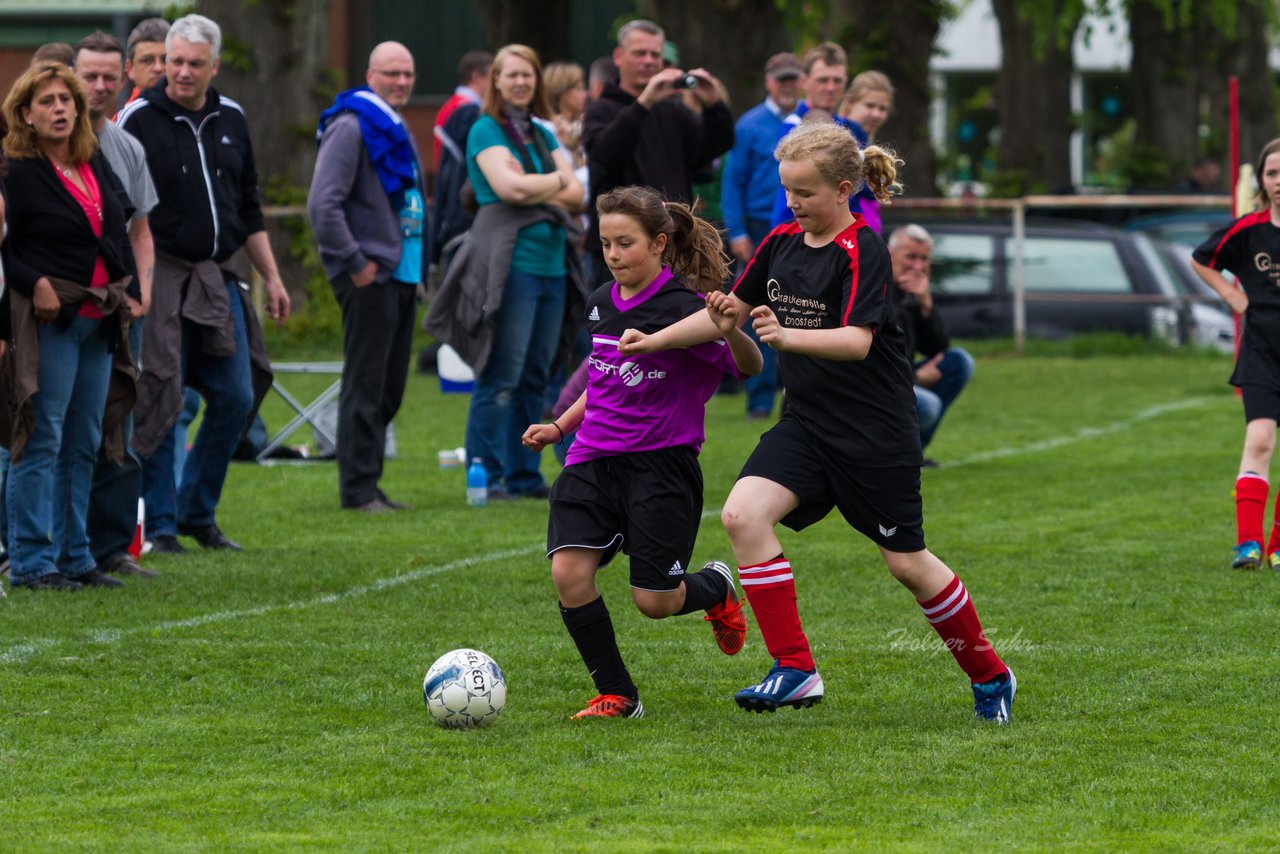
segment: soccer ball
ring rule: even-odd
[[[507,688],[505,676],[492,658],[480,651],[464,648],[448,652],[435,661],[427,671],[423,684],[424,700],[428,709],[437,722],[448,728],[475,728],[489,725],[496,719],[505,705]]]

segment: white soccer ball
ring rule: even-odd
[[[480,651],[464,648],[448,652],[435,661],[427,671],[423,684],[423,693],[426,706],[438,723],[449,728],[472,728],[486,726],[493,722],[505,706],[507,685],[504,674],[492,658]]]

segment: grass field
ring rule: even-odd
[[[1013,724],[1000,728],[973,722],[968,684],[906,593],[888,577],[873,547],[834,518],[782,541],[795,566],[802,614],[827,686],[827,701],[813,709],[758,716],[740,712],[729,698],[769,666],[754,624],[743,654],[729,659],[716,652],[708,626],[695,617],[649,622],[630,606],[622,563],[602,572],[601,585],[649,713],[644,720],[573,723],[567,717],[595,693],[560,623],[542,549],[547,505],[532,501],[469,509],[461,470],[438,470],[436,450],[460,444],[467,399],[437,394],[432,379],[415,376],[398,427],[400,457],[390,465],[386,491],[417,509],[371,518],[338,510],[335,467],[234,467],[220,510],[221,527],[247,547],[243,554],[147,559],[164,577],[120,590],[57,595],[16,592],[0,603],[0,850],[297,850],[709,851],[1213,848],[1255,850],[1280,846],[1275,628],[1280,581],[1272,572],[1245,574],[1226,569],[1235,535],[1230,494],[1243,433],[1240,406],[1225,384],[1230,362],[1208,356],[1010,357],[989,353],[929,452],[948,465],[924,473],[927,541],[964,579],[993,640],[1020,677]],[[492,729],[464,733],[435,727],[422,706],[420,679],[434,657],[460,645],[485,649],[509,677],[508,708]],[[716,514],[757,433],[736,397],[711,402],[704,460],[708,512],[695,561],[730,554]]]

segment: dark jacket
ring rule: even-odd
[[[470,130],[480,116],[480,105],[466,103],[454,110],[442,127],[436,130],[436,136],[441,142],[439,167],[435,181],[434,200],[431,219],[433,226],[432,263],[439,263],[449,243],[464,234],[472,227],[473,214],[460,197],[460,192],[468,177],[466,159],[467,138]]]
[[[247,124],[241,106],[210,88],[200,124],[165,94],[165,78],[122,110],[118,122],[142,143],[160,202],[148,215],[156,248],[193,263],[205,260],[225,263],[245,242],[248,236],[266,228],[260,205],[257,173]]]
[[[6,292],[6,298],[11,298],[12,313],[11,348],[0,362],[0,445],[9,449],[15,461],[21,460],[28,440],[35,427],[33,397],[39,390],[39,336],[32,301],[19,291]],[[114,348],[102,424],[102,447],[109,459],[118,464],[122,462],[124,449],[122,426],[135,401],[136,367],[127,342],[127,335],[122,335],[123,345]],[[110,282],[104,287],[94,288],[52,276],[51,284],[60,301],[77,306],[84,302],[92,302],[104,315],[103,327],[119,321],[123,332],[127,332],[128,321],[119,314],[131,277]]]
[[[608,83],[600,97],[588,106],[583,119],[583,143],[588,156],[592,200],[618,186],[639,185],[651,187],[673,201],[692,202],[692,176],[697,170],[731,149],[734,141],[733,115],[722,100],[698,115],[676,98],[668,98],[647,109],[615,83]],[[595,246],[599,239],[597,218],[592,204],[591,223],[586,239],[586,246]]]
[[[31,300],[36,282],[42,277],[57,278],[88,287],[98,256],[104,258],[110,282],[132,277],[136,269],[127,232],[127,217],[133,211],[115,174],[99,150],[89,163],[99,186],[103,209],[103,237],[95,236],[81,206],[63,184],[51,163],[46,158],[9,159],[4,184],[7,210],[8,236],[3,246],[7,286]],[[67,328],[79,313],[80,301],[64,302],[55,323],[61,328]],[[103,332],[113,344],[121,339],[119,322],[104,323]],[[131,281],[126,293],[138,300],[142,299],[137,281]]]
[[[209,260],[191,263],[162,251],[157,251],[151,310],[145,325],[142,350],[146,357],[137,380],[138,396],[131,447],[142,458],[149,459],[175,423],[182,407],[183,387],[188,378],[182,374],[184,335],[190,334],[189,347],[198,347],[214,357],[226,357],[234,353],[236,345],[224,277],[232,275]],[[260,326],[244,285],[235,290],[242,302],[249,352],[250,369],[255,401],[244,427],[249,428],[273,381]]]
[[[895,319],[905,332],[905,348],[908,359],[914,363],[918,354],[927,359],[949,348],[949,336],[935,302],[934,309],[928,317],[923,316],[915,295],[905,293],[893,282],[894,294]]]
[[[423,330],[452,347],[478,376],[483,370],[491,353],[494,315],[502,304],[517,233],[524,227],[547,220],[566,229],[566,304],[556,359],[560,359],[568,350],[580,326],[588,291],[580,256],[576,249],[578,231],[561,210],[543,205],[525,207],[496,203],[481,206],[471,229],[450,264],[442,286],[422,321]]]

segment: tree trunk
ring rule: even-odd
[[[1129,178],[1135,189],[1155,191],[1172,188],[1187,171],[1199,150],[1198,126],[1199,120],[1198,75],[1196,66],[1208,34],[1197,29],[1193,21],[1167,16],[1159,0],[1128,0],[1128,13],[1132,50],[1130,73],[1136,130]]]
[[[542,0],[538,2],[523,0],[479,0],[488,46],[495,50],[510,43],[521,43],[533,48],[544,65],[550,62],[567,59],[571,56],[570,33],[570,14],[571,0]]]
[[[263,204],[304,204],[315,161],[314,133],[319,112],[328,105],[328,94],[319,94],[331,88],[328,49],[329,0],[264,0],[253,4],[237,0],[201,0],[199,12],[215,20],[222,28],[223,42],[219,72],[213,82],[214,88],[242,105],[250,129]],[[301,228],[305,229],[305,217],[298,217],[288,224],[278,219],[268,219],[268,232],[283,280],[296,302],[301,300],[308,276],[290,250]]]
[[[1205,84],[1201,93],[1207,106],[1206,120],[1210,128],[1223,136],[1222,150],[1227,150],[1229,119],[1228,80],[1233,74],[1239,78],[1240,148],[1241,163],[1253,163],[1261,149],[1277,135],[1275,88],[1268,62],[1270,24],[1264,0],[1247,0],[1236,7],[1237,16],[1234,27],[1224,34],[1217,30],[1213,31],[1220,44],[1214,63],[1202,71],[1200,77]],[[1222,165],[1225,174],[1230,164],[1227,156]]]
[[[685,68],[704,67],[724,84],[729,94],[730,107],[737,116],[764,99],[765,94],[763,86],[764,67],[771,54],[791,49],[791,41],[774,0],[640,0],[639,11],[661,25],[679,50],[681,63]]]
[[[995,190],[1002,195],[1019,195],[1029,192],[1056,192],[1071,189],[1069,144],[1073,121],[1070,99],[1070,85],[1073,69],[1071,38],[1081,17],[1067,12],[1077,6],[1069,0],[991,0],[1000,25],[1003,60],[998,79],[1000,135],[998,157],[1001,173]]]
[[[945,4],[936,0],[906,0],[894,5],[891,14],[885,14],[885,4],[879,0],[839,0],[835,7],[842,24],[839,29],[839,43],[848,46],[851,76],[861,71],[875,69],[886,73],[895,88],[893,107],[889,119],[877,134],[877,141],[895,150],[904,163],[899,175],[906,195],[918,197],[937,195],[935,158],[929,129],[930,109],[932,95],[928,69]]]

